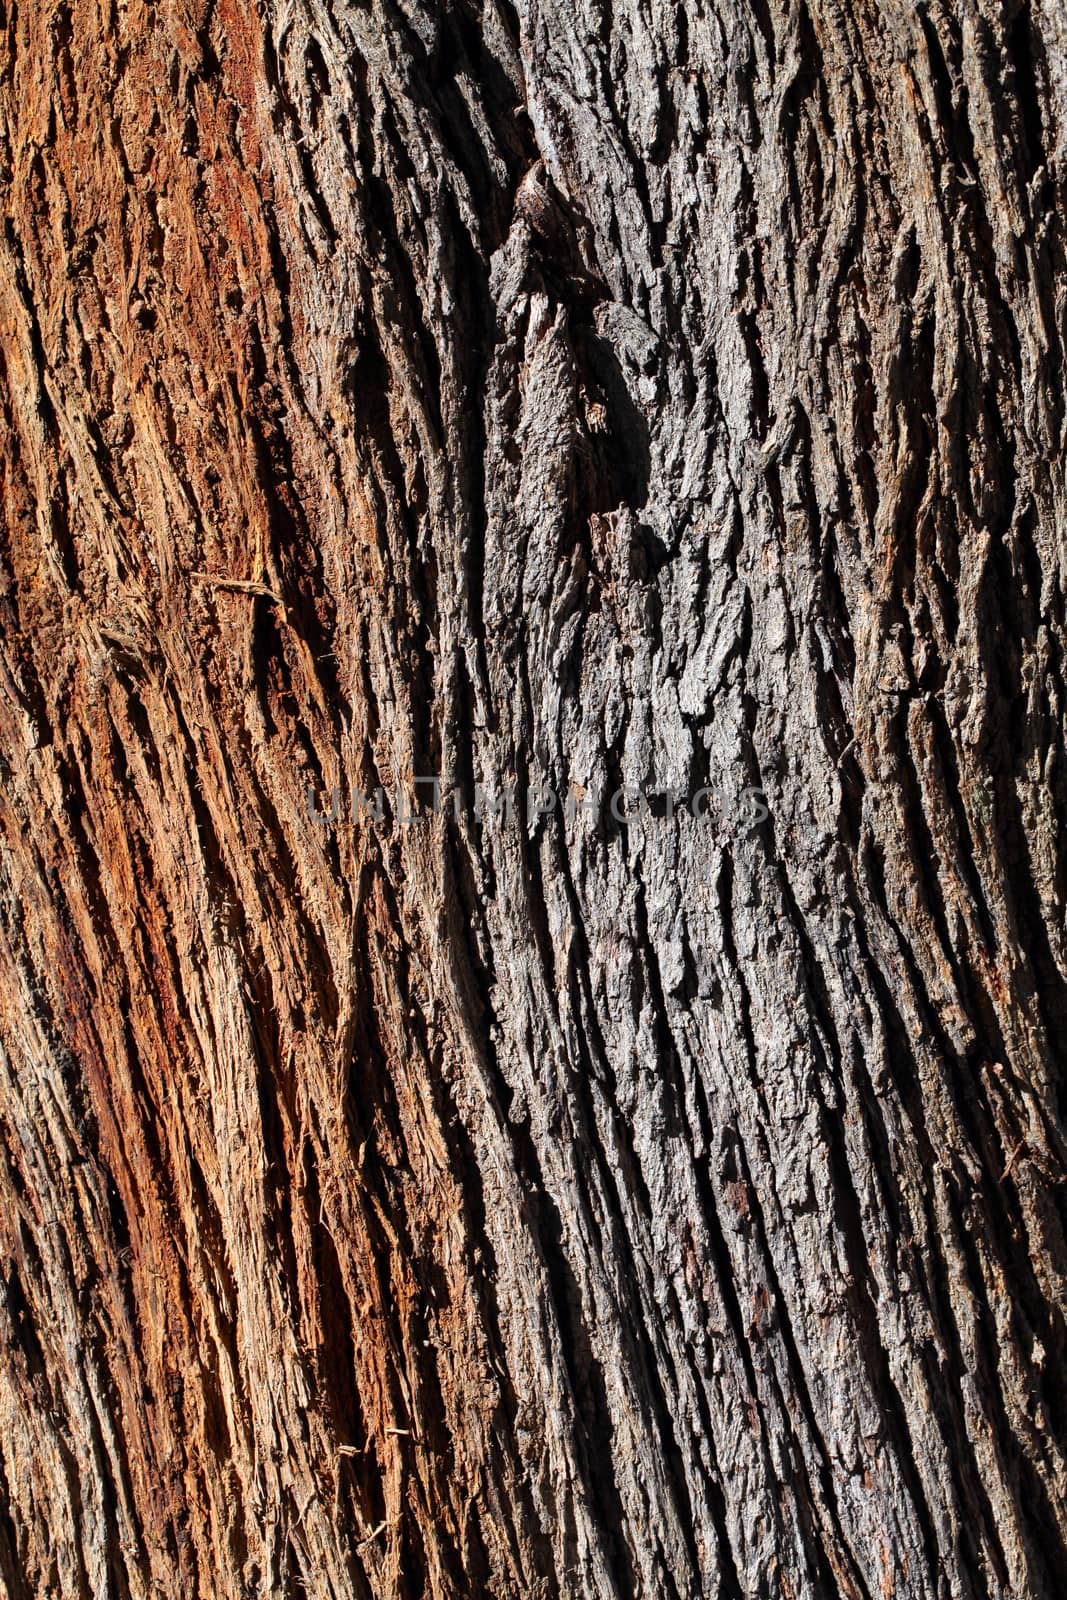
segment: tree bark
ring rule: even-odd
[[[0,1589],[8,1596],[684,1599],[700,1596],[1023,1600],[1067,1591],[1064,1068],[1067,1063],[1064,258],[1067,26],[1059,0],[679,0],[442,0],[1,1],[0,740]]]

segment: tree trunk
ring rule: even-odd
[[[1067,23],[1059,0],[614,0],[158,0],[1,0],[0,715],[0,1587],[7,1597],[685,1600],[706,1597],[1055,1597],[1067,1592],[1065,760]]]

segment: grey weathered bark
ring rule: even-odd
[[[1064,193],[1067,27],[1059,0],[834,0],[530,1],[172,0],[3,2],[0,523],[3,792],[0,798],[0,1585],[9,1596],[952,1597],[1054,1597],[1067,1585],[1064,1358],[1065,768]],[[620,825],[597,797],[619,789],[767,796],[758,827],[666,801]],[[523,823],[473,814],[473,788],[509,782],[590,800]],[[395,791],[433,772],[459,803],[405,823]],[[380,822],[357,798],[388,790]]]

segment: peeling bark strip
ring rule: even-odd
[[[0,1341],[0,1589],[7,1596],[695,1600],[695,1596],[1027,1600],[1067,1591],[1064,1070],[1067,1059],[1065,555],[1067,24],[1060,0],[566,0],[158,0],[0,0],[0,405]],[[453,789],[763,794],[767,818],[720,834],[689,810],[625,820],[559,805],[513,830],[455,808],[379,825],[352,802],[420,772]],[[342,814],[325,830],[306,798],[338,792]]]

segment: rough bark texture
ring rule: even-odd
[[[389,0],[1,0],[0,737],[0,1590],[33,1597],[613,1597],[1055,1597],[1067,1587],[1064,1070],[1067,1063],[1064,274],[1067,26],[1060,0],[593,0],[396,4]],[[472,812],[471,795],[511,780],[567,793],[763,788],[770,817],[750,830],[681,806],[627,821],[574,806],[520,826]],[[462,803],[405,822],[396,787],[433,772]],[[384,786],[380,822],[358,803]]]

